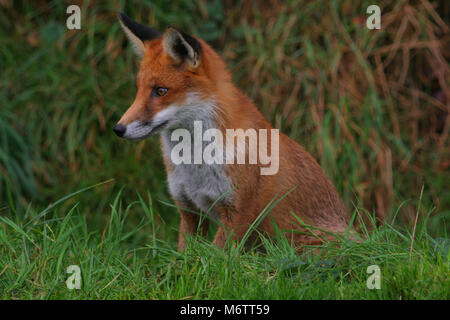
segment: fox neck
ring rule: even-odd
[[[195,130],[199,130],[199,124],[201,124],[201,132],[203,133],[209,129],[217,129],[221,131],[224,138],[226,134],[226,129],[271,129],[272,127],[265,119],[249,98],[248,98],[237,88],[231,83],[224,83],[215,94],[205,98],[201,98],[199,94],[191,91],[182,106],[174,105],[163,111],[156,118],[163,118],[170,114],[171,118],[169,125],[161,133],[164,157],[169,157],[174,146],[178,144],[178,141],[172,141],[172,134],[175,129],[186,129],[189,133],[190,137],[194,138],[196,134]],[[203,149],[209,142],[202,142]]]
[[[172,133],[177,129],[182,129],[187,130],[192,138],[195,136],[195,123],[201,124],[202,132],[212,128],[219,128],[218,123],[221,121],[218,118],[218,109],[214,97],[206,99],[201,99],[197,93],[189,93],[186,101],[183,106],[170,106],[166,112],[170,113],[175,112],[176,116],[171,121],[168,127],[161,132],[164,157],[170,158],[170,154],[174,146],[178,144],[178,141],[172,141]]]

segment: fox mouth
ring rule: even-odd
[[[141,140],[158,133],[163,130],[166,125],[168,124],[169,120],[161,122],[155,124],[155,123],[151,121],[145,122],[139,121],[135,121],[129,124],[125,127],[121,126],[121,131],[117,130],[117,124],[114,130],[118,136],[128,140]]]
[[[168,124],[169,120],[165,120],[167,121],[164,121],[154,126],[153,127],[150,133],[150,134],[154,134],[158,133],[164,129],[164,127]]]
[[[168,124],[169,120],[167,120],[159,123],[155,123],[151,121],[147,122],[140,122],[137,127],[134,134],[130,129],[130,132],[128,136],[126,131],[124,138],[126,138],[132,140],[141,140],[150,136],[153,135],[157,134],[164,129],[164,127]]]

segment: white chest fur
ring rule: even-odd
[[[168,183],[170,192],[173,198],[181,201],[188,200],[205,213],[215,215],[214,207],[231,201],[232,197],[232,184],[224,169],[224,164],[209,164],[205,163],[199,164],[188,164],[184,163],[178,164],[173,163],[171,156],[172,150],[180,141],[172,141],[171,136],[173,129],[182,128],[188,130],[191,134],[191,138],[194,139],[194,121],[201,121],[203,128],[203,132],[208,129],[215,128],[215,119],[214,104],[210,102],[199,101],[193,93],[187,100],[186,104],[182,106],[173,106],[169,107],[172,111],[165,111],[170,114],[171,119],[169,129],[162,130],[162,142],[164,155],[168,161],[172,163],[173,170],[168,173]],[[191,150],[193,159],[194,150]],[[207,145],[204,143],[202,149]],[[191,145],[194,145],[193,140]]]
[[[231,184],[229,179],[223,171],[222,165],[194,164],[188,165],[184,164],[174,165],[174,170],[168,174],[168,183],[170,192],[173,198],[180,200],[186,199],[191,202],[204,213],[208,212],[214,214],[214,206],[227,203],[231,200]]]

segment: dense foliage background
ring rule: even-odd
[[[449,231],[450,201],[450,90],[450,34],[449,27],[450,7],[448,1],[377,1],[382,11],[381,30],[368,30],[365,25],[367,8],[373,1],[121,1],[22,1],[0,0],[0,214],[10,216],[12,202],[20,215],[31,202],[33,208],[42,208],[71,192],[113,178],[114,182],[89,190],[66,202],[66,206],[79,202],[79,208],[95,228],[104,225],[109,205],[122,187],[122,201],[130,203],[150,190],[158,214],[174,230],[178,218],[168,195],[158,139],[154,137],[136,144],[118,139],[112,132],[112,127],[134,99],[134,80],[138,64],[116,18],[118,12],[123,11],[136,20],[162,30],[169,25],[175,25],[208,41],[226,60],[238,86],[255,101],[266,117],[277,127],[304,146],[318,160],[337,187],[350,213],[356,207],[363,208],[383,219],[390,219],[398,210],[401,224],[410,223],[416,212],[422,186],[423,192],[419,222],[430,214],[428,225],[433,236],[443,236]],[[82,9],[81,30],[66,30],[66,6],[77,3]]]

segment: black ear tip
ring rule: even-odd
[[[146,40],[152,40],[160,36],[159,32],[151,28],[136,22],[124,13],[120,12],[119,14],[118,12],[118,17],[122,24],[126,26],[126,28],[130,30],[136,36],[143,41]]]
[[[117,15],[118,19],[122,21],[127,20],[127,19],[130,20],[130,19],[125,13],[121,12],[120,11]]]

